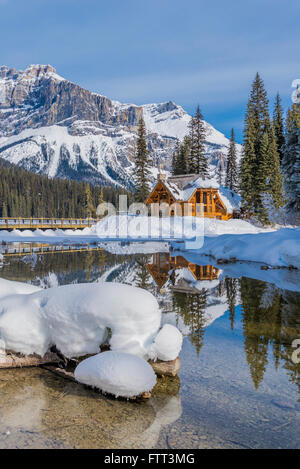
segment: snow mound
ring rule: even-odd
[[[149,353],[149,358],[156,360],[170,361],[176,359],[180,352],[182,345],[183,338],[181,332],[174,326],[170,324],[165,324],[159,332],[155,338],[154,342],[151,347]]]
[[[54,345],[67,357],[75,357],[98,353],[100,345],[106,340],[108,328],[111,330],[110,346],[112,350],[124,351],[145,357],[159,329],[161,320],[161,314],[157,300],[152,294],[142,289],[118,283],[89,284],[69,285],[42,290],[27,294],[13,294],[0,299],[0,337],[4,342],[7,348],[19,353],[30,354],[35,353],[42,356]],[[15,282],[10,282],[0,279],[0,292],[4,285],[8,292],[16,293],[20,286]]]
[[[263,232],[255,234],[228,234],[216,237],[206,238],[203,246],[197,253],[210,255],[218,259],[226,259],[235,258],[241,261],[249,261],[263,263],[273,266],[278,266],[287,267],[292,266],[300,269],[300,228],[289,229],[289,227],[272,232]]]
[[[0,299],[4,297],[9,295],[20,294],[30,294],[40,290],[40,288],[32,285],[20,282],[14,282],[4,279],[0,278]]]
[[[75,370],[75,378],[78,382],[95,387],[106,393],[127,398],[133,397],[152,390],[156,383],[156,376],[151,366],[143,359],[132,354],[109,351],[98,354],[83,361],[79,364]]]

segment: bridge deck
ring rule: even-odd
[[[99,219],[93,218],[23,218],[21,217],[13,218],[0,218],[0,230],[10,230],[17,229],[21,230],[28,229],[73,229],[82,229],[91,226],[99,221]]]

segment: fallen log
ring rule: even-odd
[[[62,368],[57,367],[49,365],[42,365],[42,368],[51,372],[58,376],[76,383],[81,385],[81,383],[77,382],[72,371],[68,371]],[[138,396],[129,398],[129,400],[135,400],[140,398],[144,399],[148,399],[152,397],[150,392],[144,392],[144,393]],[[91,386],[83,385],[89,388],[93,388]]]
[[[38,366],[49,363],[59,363],[60,361],[59,357],[54,353],[50,352],[46,353],[43,357],[36,355],[29,355],[25,356],[20,354],[16,354],[7,352],[0,355],[0,369],[17,368]]]
[[[177,376],[180,369],[181,364],[180,359],[178,356],[175,360],[169,361],[163,361],[159,360],[155,361],[149,360],[149,363],[152,367],[155,373],[159,376],[170,376],[172,377]]]

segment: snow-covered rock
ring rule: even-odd
[[[156,360],[170,361],[176,359],[181,351],[182,343],[183,339],[182,334],[176,327],[170,324],[165,324],[159,332],[155,338],[154,342],[150,349],[149,354],[149,358]]]
[[[106,393],[127,398],[133,397],[152,390],[156,383],[156,376],[151,366],[143,359],[137,356],[131,354],[111,351],[107,351],[93,356],[81,362],[75,370],[74,374],[77,381],[84,384],[92,386]]]
[[[0,279],[0,291],[2,283],[7,290],[8,295],[0,299],[0,337],[4,342],[7,348],[19,353],[30,354],[35,353],[42,356],[54,345],[67,357],[81,356],[98,353],[100,345],[107,339],[107,329],[111,330],[110,346],[112,350],[122,351],[145,356],[159,329],[161,321],[161,314],[158,303],[154,296],[145,290],[131,286],[115,283],[105,283],[70,285],[47,289],[25,294],[16,294],[20,287],[14,282],[10,282]],[[24,286],[24,290],[36,288],[29,286]]]

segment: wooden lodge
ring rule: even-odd
[[[203,180],[200,176],[195,174],[187,175],[179,175],[166,178],[164,174],[159,174],[158,179],[146,201],[146,205],[155,204],[169,206],[169,215],[174,216],[190,215],[225,220],[238,217],[239,209],[236,195],[228,189],[221,188],[214,180]],[[163,212],[160,208],[159,216],[163,216]]]

